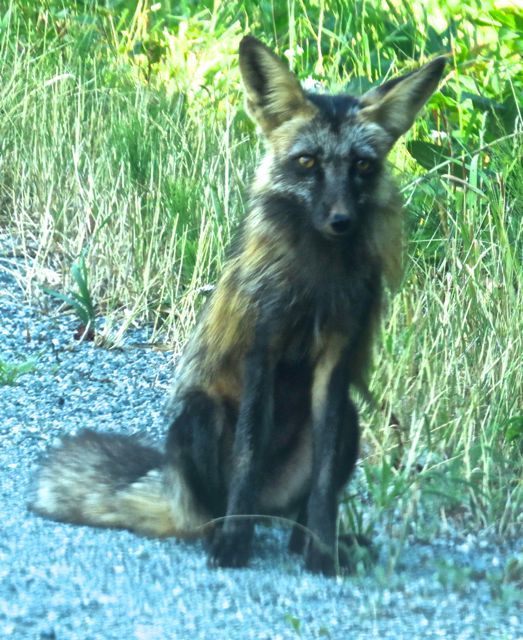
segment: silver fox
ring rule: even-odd
[[[332,575],[343,559],[335,557],[338,499],[356,463],[359,440],[358,415],[349,391],[354,387],[366,388],[373,338],[381,316],[383,287],[396,285],[401,273],[401,202],[385,158],[393,145],[411,126],[417,113],[435,90],[445,67],[445,58],[437,58],[418,70],[389,81],[359,97],[305,92],[283,61],[253,36],[242,39],[239,57],[247,108],[266,140],[267,151],[254,179],[249,207],[229,259],[179,362],[172,395],[167,404],[168,434],[163,454],[124,436],[82,431],[51,451],[39,474],[32,509],[52,519],[92,525],[127,528],[148,536],[206,536],[210,565],[228,567],[245,566],[250,556],[256,514],[291,517],[296,523],[290,537],[290,551],[304,554],[307,570]]]

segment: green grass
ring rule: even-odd
[[[24,361],[18,361],[16,362],[0,360],[0,386],[7,385],[15,385],[19,377],[26,374],[33,373],[37,368],[37,359],[32,358]]]
[[[372,387],[376,397],[400,418],[401,426],[389,428],[387,411],[365,409],[362,486],[369,503],[347,502],[342,521],[366,532],[379,523],[399,541],[412,531],[422,536],[453,526],[509,536],[522,531],[523,371],[523,141],[520,105],[523,101],[522,14],[513,8],[498,9],[487,0],[454,10],[438,0],[377,3],[318,2],[205,2],[137,3],[124,0],[108,3],[50,1],[34,8],[23,1],[4,1],[0,3],[0,224],[20,236],[24,252],[43,268],[31,284],[37,301],[50,268],[58,274],[62,295],[77,293],[90,302],[89,313],[102,313],[109,318],[101,343],[114,343],[135,323],[153,323],[157,337],[179,350],[205,297],[205,286],[214,283],[236,224],[244,211],[248,182],[260,150],[257,136],[243,109],[236,54],[241,35],[250,30],[287,56],[299,76],[358,91],[445,51],[451,56],[444,84],[392,158],[405,194],[408,247],[403,285],[390,303],[377,354]],[[82,259],[84,291],[78,291],[75,267]]]

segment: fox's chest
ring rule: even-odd
[[[352,343],[357,337],[359,331],[368,323],[374,303],[375,292],[363,282],[359,282],[337,287],[327,286],[308,292],[301,297],[295,295],[293,303],[280,310],[281,334],[279,360],[290,363],[296,363],[307,359],[312,362],[317,359],[330,335],[334,333],[344,337],[348,343]]]

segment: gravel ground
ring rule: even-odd
[[[38,459],[59,436],[83,427],[146,434],[149,441],[161,443],[164,427],[159,416],[172,371],[169,354],[132,347],[148,338],[143,332],[132,333],[122,349],[110,351],[74,341],[75,319],[64,315],[47,316],[27,304],[16,276],[24,266],[13,257],[6,236],[0,239],[0,362],[19,362],[34,358],[35,370],[18,377],[14,385],[0,386],[0,487],[4,521],[0,533],[0,636],[5,638],[74,640],[265,639],[309,638],[414,640],[420,638],[523,640],[522,601],[507,594],[501,578],[494,584],[492,575],[503,576],[507,563],[523,551],[521,542],[502,546],[470,537],[432,540],[430,544],[410,539],[393,576],[385,577],[383,553],[375,569],[365,576],[334,579],[312,576],[286,552],[288,530],[261,528],[257,531],[255,555],[249,568],[241,570],[208,570],[202,545],[170,539],[162,541],[143,539],[125,531],[101,530],[54,523],[35,516],[26,509]]]

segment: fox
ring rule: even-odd
[[[239,64],[247,110],[263,137],[266,149],[252,183],[249,204],[221,274],[177,362],[172,390],[165,404],[166,442],[161,452],[130,436],[84,429],[51,449],[39,470],[30,509],[55,521],[119,528],[154,537],[204,538],[210,567],[243,567],[250,561],[257,517],[288,518],[292,523],[288,551],[303,556],[306,571],[332,576],[339,570],[337,523],[339,503],[358,459],[360,427],[353,389],[367,389],[374,339],[383,313],[385,289],[396,289],[402,274],[402,201],[387,161],[388,153],[438,87],[447,59],[439,56],[411,73],[385,81],[358,97],[344,93],[307,92],[285,62],[261,41],[247,34],[239,45]]]

